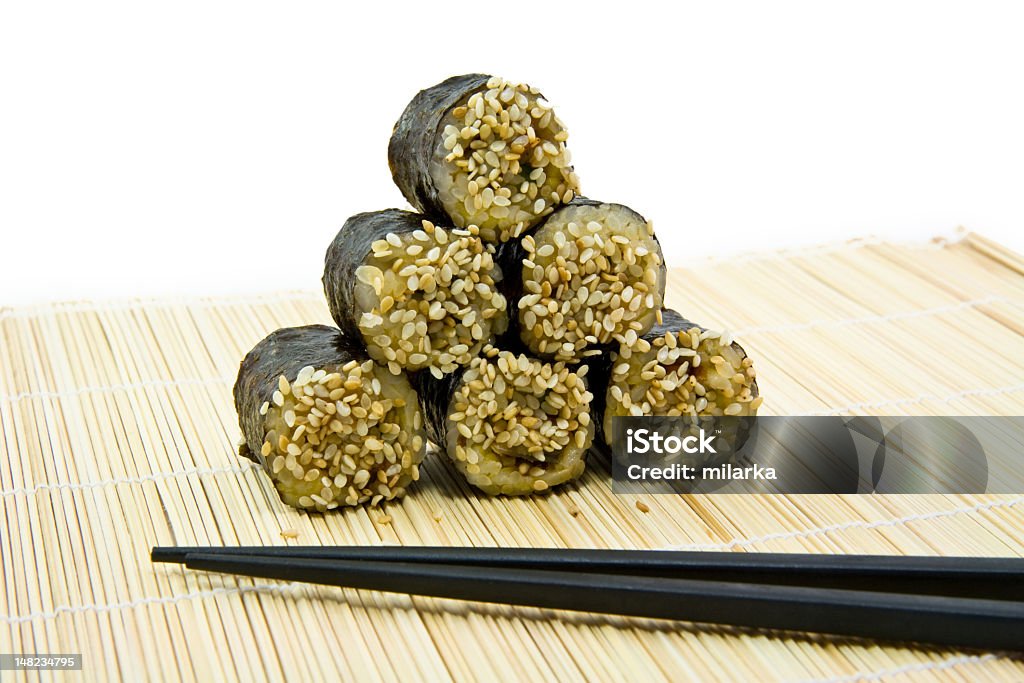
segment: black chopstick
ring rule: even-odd
[[[992,650],[1020,650],[1024,645],[1024,603],[1001,601],[726,582],[476,566],[235,555],[196,552],[186,555],[187,568],[274,579],[473,601],[678,620],[747,627],[801,631]]]
[[[474,548],[407,546],[273,546],[212,547],[157,547],[152,550],[152,561],[182,563],[192,553],[269,557],[461,565],[515,569],[532,569],[796,586],[1003,600],[1024,600],[1024,558],[919,557],[901,556],[749,553],[589,549],[581,550],[518,548]]]

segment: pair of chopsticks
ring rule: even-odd
[[[991,650],[1024,650],[1024,559],[652,551],[372,546],[333,547],[296,546],[288,547],[154,547],[152,561],[182,563],[188,568],[249,576],[445,598],[758,628],[780,629]]]

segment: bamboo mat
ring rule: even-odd
[[[238,431],[230,397],[232,377],[243,352],[275,327],[329,320],[317,292],[297,292],[243,298],[77,303],[0,310],[0,562],[0,652],[84,653],[84,671],[63,674],[72,680],[486,680],[1015,680],[1024,679],[1024,662],[1004,656],[816,637],[420,598],[208,575],[148,562],[153,544],[420,544],[713,549],[863,553],[1024,555],[1024,496],[645,496],[646,513],[633,497],[611,495],[607,470],[595,462],[579,484],[542,499],[490,499],[472,493],[435,458],[408,499],[379,510],[360,509],[310,517],[282,505],[263,474],[233,455]],[[1024,266],[1019,256],[969,234],[958,242],[903,246],[874,241],[703,262],[671,275],[669,303],[704,325],[731,328],[755,360],[766,414],[1024,414]]]

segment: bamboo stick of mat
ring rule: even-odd
[[[888,555],[831,555],[788,553],[743,554],[701,551],[668,551],[531,548],[478,548],[395,546],[352,546],[340,547],[306,546],[267,547],[247,546],[243,547],[154,547],[150,554],[153,562],[186,563],[194,555],[259,559],[285,558],[355,562],[459,565],[484,568],[578,572],[645,577],[792,586],[1014,601],[1024,601],[1024,558],[929,557]]]

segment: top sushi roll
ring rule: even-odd
[[[568,133],[540,92],[528,85],[512,83],[498,77],[479,74],[452,77],[415,95],[397,122],[389,145],[388,156],[393,178],[408,201],[417,209],[435,218],[446,216],[458,227],[478,226],[483,239],[496,244],[519,236],[563,203],[571,201],[580,188],[565,143]]]

